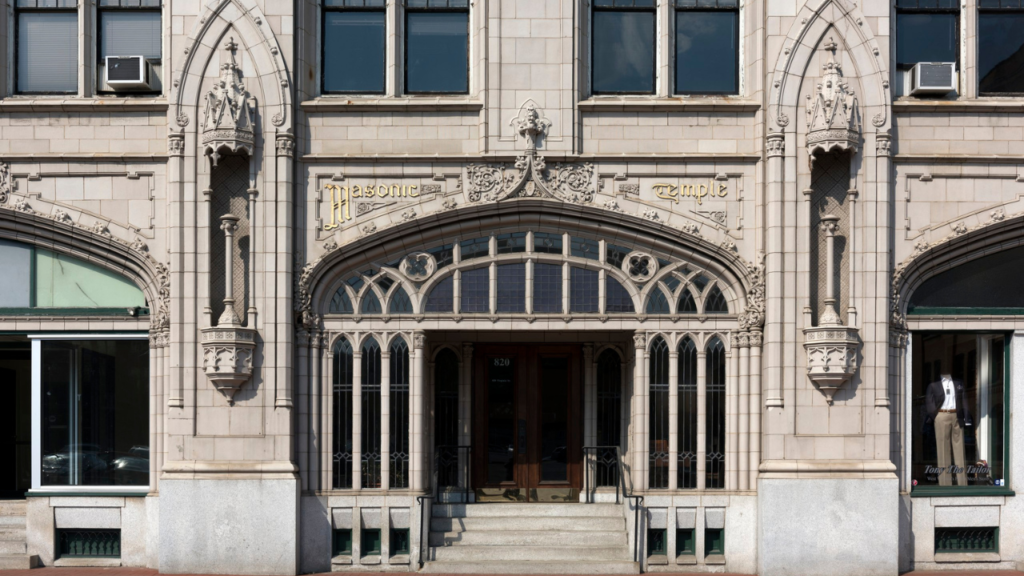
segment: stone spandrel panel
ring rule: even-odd
[[[390,227],[432,215],[471,206],[511,202],[521,199],[544,199],[606,210],[611,213],[629,215],[670,227],[753,260],[755,247],[742,245],[754,217],[753,196],[746,191],[753,186],[753,165],[702,165],[669,167],[652,163],[630,164],[571,162],[546,162],[542,157],[525,155],[511,162],[393,166],[356,165],[332,167],[317,165],[307,175],[310,187],[307,219],[311,241],[322,242],[328,251]]]
[[[896,262],[900,262],[930,246],[1019,214],[1024,213],[1024,176],[1015,165],[951,164],[934,165],[902,164],[897,166],[895,200],[896,243],[895,250]]]

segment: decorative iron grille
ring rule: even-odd
[[[59,553],[58,557],[65,558],[120,558],[121,531],[117,529],[58,529]]]
[[[940,528],[936,527],[935,532],[935,553],[975,553],[998,552],[998,527],[950,527]]]

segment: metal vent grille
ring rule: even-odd
[[[973,527],[969,528],[959,527],[949,527],[943,528],[935,527],[935,553],[977,553],[998,552],[998,527]]]
[[[117,529],[59,529],[58,534],[59,557],[64,558],[120,558],[121,554],[120,549],[121,531]]]
[[[224,233],[220,228],[220,216],[230,213],[239,217],[238,228],[234,235],[234,309],[244,324],[249,301],[248,268],[250,264],[251,237],[248,207],[249,161],[247,157],[229,155],[220,159],[211,176],[211,202],[210,287],[212,316],[215,323],[224,309],[225,268]]]
[[[827,278],[826,235],[820,231],[821,216],[831,214],[839,216],[838,229],[835,239],[836,262],[840,264],[832,272],[835,276],[837,311],[846,322],[849,302],[849,264],[847,256],[847,243],[849,236],[849,210],[846,198],[850,186],[849,155],[832,153],[815,158],[812,175],[811,240],[810,246],[811,270],[811,299],[815,325],[823,312]]]
[[[132,57],[114,58],[112,57],[107,59],[107,77],[108,81],[140,81],[143,77],[141,68],[144,62],[143,58]]]

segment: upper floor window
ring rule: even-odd
[[[738,0],[676,0],[675,23],[675,93],[680,94],[736,94],[739,90],[739,15]]]
[[[386,12],[384,0],[325,0],[322,23],[322,93],[335,93],[384,94],[386,87],[385,73],[386,67]]]
[[[594,0],[592,18],[592,93],[597,94],[653,94],[655,90],[655,63],[656,7],[655,0]]]
[[[980,0],[978,19],[978,74],[980,95],[1024,94],[1024,76],[1020,72],[1024,50],[1024,35],[1020,34],[1024,26],[1024,7],[1019,0]]]
[[[437,93],[466,94],[469,90],[469,0],[405,0],[405,91],[410,94]]]
[[[102,92],[121,91],[125,90],[147,92],[159,91],[158,75],[152,71],[151,66],[160,66],[162,57],[160,0],[100,0],[97,13],[97,72],[98,90]],[[108,57],[112,58],[108,71]]]
[[[16,0],[16,92],[20,94],[75,94],[78,89],[78,17],[76,0]]]
[[[921,62],[958,62],[959,4],[954,0],[897,0],[896,8],[897,30],[897,69],[906,70]]]

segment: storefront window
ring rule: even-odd
[[[40,477],[42,486],[146,486],[149,482],[149,350],[147,340],[55,340],[38,342],[38,369],[40,377],[41,442]]]
[[[913,335],[912,434],[912,486],[973,487],[1005,486],[1005,426],[1007,410],[1006,386],[1008,338],[1002,334],[958,332],[929,333],[921,332]]]

